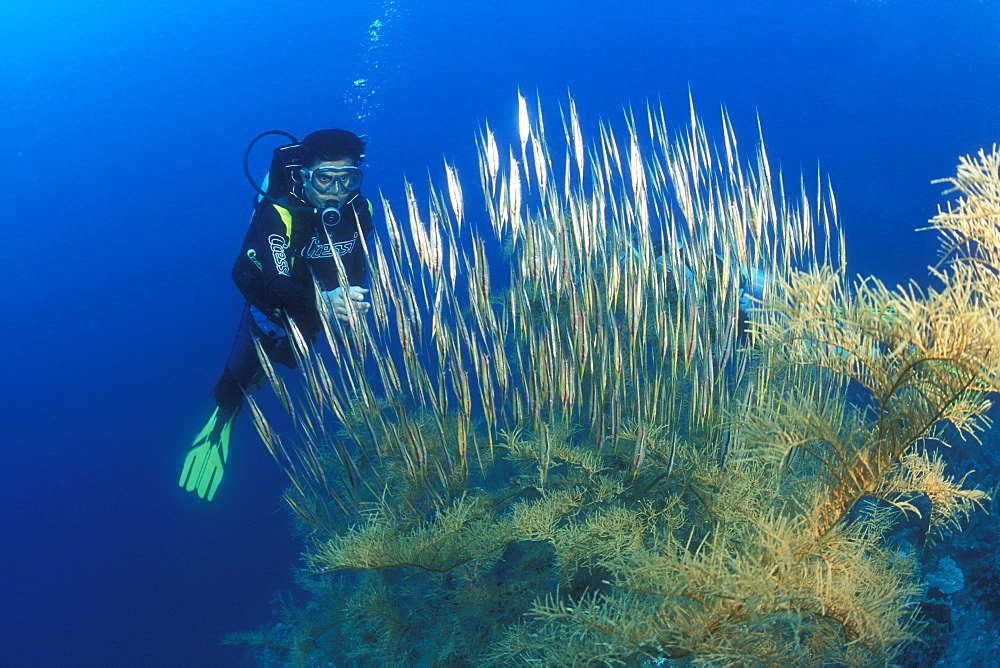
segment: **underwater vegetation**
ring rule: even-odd
[[[921,632],[924,591],[917,563],[922,544],[948,540],[990,497],[967,483],[967,471],[948,472],[940,447],[983,430],[1000,363],[1000,151],[963,158],[948,186],[954,198],[930,223],[940,233],[943,251],[926,287],[848,278],[833,196],[822,184],[788,183],[772,172],[762,140],[746,161],[724,112],[719,143],[711,143],[692,106],[689,125],[671,134],[660,108],[625,112],[622,132],[603,122],[594,141],[585,141],[573,100],[561,112],[557,135],[519,96],[519,142],[501,150],[488,124],[479,139],[483,210],[472,212],[455,168],[445,164],[446,186],[422,202],[408,184],[405,222],[383,201],[388,242],[369,249],[373,316],[346,324],[326,317],[327,352],[319,354],[296,340],[302,387],[292,389],[264,362],[272,385],[296,433],[283,438],[255,402],[250,404],[261,438],[291,477],[286,496],[307,546],[299,583],[312,595],[306,605],[282,598],[283,623],[227,639],[252,646],[266,665],[638,665],[642,664],[847,666],[892,665]],[[897,529],[916,519],[922,530],[919,542]]]

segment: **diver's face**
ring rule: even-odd
[[[310,204],[319,209],[324,209],[328,207],[341,207],[355,194],[354,190],[349,191],[336,186],[331,187],[325,192],[318,191],[310,178],[305,180],[304,187],[304,193]],[[320,161],[309,167],[310,172],[324,169],[334,168],[357,167],[352,159],[339,159],[331,161]]]

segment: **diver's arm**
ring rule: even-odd
[[[277,275],[270,280],[267,285],[267,295],[268,301],[293,314],[300,313],[305,313],[315,309],[315,294],[312,289],[304,287],[287,276]]]
[[[358,234],[364,236],[364,243],[356,243],[349,254],[341,257],[347,277],[347,285],[323,292],[323,296],[328,302],[332,311],[337,318],[345,322],[350,322],[348,309],[352,307],[356,312],[364,313],[372,307],[367,300],[368,288],[368,276],[365,249],[370,248],[374,240],[374,228],[370,222],[371,204],[364,199],[366,210],[361,211],[361,216],[357,223]],[[354,212],[359,213],[357,207]]]

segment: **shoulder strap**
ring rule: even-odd
[[[277,204],[272,204],[272,205],[278,213],[285,227],[286,235],[290,242],[292,237],[293,217],[291,211]]]
[[[272,205],[279,215],[285,227],[286,237],[288,240],[287,247],[291,248],[293,227],[293,215],[291,211],[277,204],[272,204]],[[288,258],[290,270],[294,266],[295,256],[293,253],[289,253]]]

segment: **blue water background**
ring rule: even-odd
[[[280,500],[284,480],[244,418],[238,426],[226,479],[211,505],[179,490],[175,483],[187,445],[210,411],[209,395],[233,339],[241,302],[228,274],[248,222],[251,193],[239,164],[246,144],[256,133],[276,127],[301,135],[320,127],[341,126],[371,135],[365,192],[401,203],[404,176],[421,185],[442,173],[443,157],[460,165],[468,191],[476,189],[474,135],[486,119],[506,141],[517,141],[516,92],[541,96],[557,133],[557,105],[573,92],[587,131],[602,117],[620,119],[623,105],[661,100],[674,127],[686,122],[688,90],[712,128],[725,104],[749,153],[759,117],[772,159],[794,183],[801,169],[813,183],[818,165],[834,186],[847,235],[851,270],[895,283],[925,276],[937,245],[932,233],[915,233],[943,201],[932,179],[952,175],[957,157],[1000,140],[1000,6],[997,2],[906,0],[860,3],[847,0],[640,2],[513,0],[497,3],[439,0],[384,2],[247,1],[37,2],[7,0],[0,7],[0,177],[4,192],[2,272],[5,300],[2,393],[0,664],[12,666],[237,666],[243,651],[218,645],[225,632],[255,628],[271,619],[273,592],[291,588],[300,547]]]

